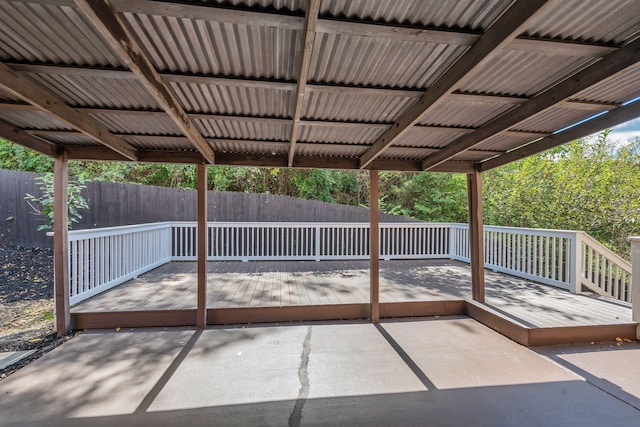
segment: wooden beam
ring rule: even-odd
[[[206,164],[197,164],[197,171],[197,266],[197,313],[196,326],[200,329],[204,329],[207,324],[207,242],[208,238],[207,227],[207,189],[207,168]]]
[[[369,200],[370,222],[370,234],[369,238],[370,242],[370,316],[371,322],[375,323],[379,322],[380,317],[379,294],[379,277],[380,273],[379,260],[379,214],[378,201],[379,197],[378,193],[379,179],[379,175],[377,170],[370,170],[370,196]]]
[[[470,134],[462,136],[437,153],[430,155],[423,160],[423,169],[427,170],[483,142],[493,136],[501,133],[523,121],[532,117],[548,109],[611,76],[640,61],[640,38],[622,48],[615,51],[592,65],[577,73],[537,96],[525,102],[518,107],[490,121]]]
[[[53,157],[55,153],[55,145],[44,141],[44,140],[34,136],[20,129],[15,127],[11,124],[0,119],[0,137],[21,145],[36,151]]]
[[[153,97],[195,147],[209,163],[214,163],[214,152],[188,117],[182,107],[167,87],[149,59],[115,13],[108,0],[74,0],[77,6],[118,55],[137,77]]]
[[[313,50],[320,4],[320,0],[308,0],[304,26],[303,39],[301,44],[302,48],[302,52],[300,56],[295,102],[293,117],[290,136],[290,144],[288,158],[288,167],[292,166],[295,154],[295,147],[298,137],[300,121],[305,103],[305,90],[309,73],[311,61],[311,55]]]
[[[136,150],[131,146],[82,113],[70,107],[60,98],[22,76],[3,63],[0,63],[0,88],[45,112],[50,114],[59,120],[78,130],[98,142],[121,154],[130,160],[137,160]]]
[[[140,14],[153,15],[227,23],[241,25],[271,27],[290,30],[303,30],[303,20],[300,16],[288,15],[281,13],[270,13],[209,6],[191,5],[177,2],[141,0],[111,0],[114,9],[119,12],[126,12]]]
[[[530,1],[526,0],[518,0],[498,19],[491,26],[476,42],[473,46],[469,49],[429,88],[421,99],[410,107],[392,126],[389,130],[379,137],[369,150],[360,159],[360,167],[364,169],[368,165],[401,137],[426,114],[442,102],[447,95],[451,93],[471,78],[481,67],[488,60],[519,34],[529,19],[533,16],[546,4],[545,0]]]
[[[514,150],[508,152],[480,164],[481,171],[486,171],[530,156],[555,147],[568,142],[575,140],[640,117],[640,102],[634,102],[634,103],[619,107],[610,111],[603,115],[576,126],[560,133],[551,135]]]
[[[68,206],[67,202],[68,170],[68,161],[66,153],[63,151],[55,156],[54,165],[54,302],[55,310],[54,314],[57,336],[61,337],[71,330],[69,277],[68,262],[69,257],[68,248]]]
[[[187,83],[203,84],[213,86],[229,86],[259,89],[293,91],[297,89],[297,84],[289,81],[224,77],[213,75],[197,75],[185,73],[165,73],[158,73],[164,82]],[[28,63],[6,63],[13,71],[61,75],[80,76],[90,78],[103,78],[121,80],[137,80],[137,76],[129,70],[117,70],[104,68],[68,66]],[[347,95],[366,95],[384,97],[420,98],[424,94],[423,90],[407,88],[389,88],[371,87],[343,84],[330,84],[315,83],[306,85],[306,92],[331,93]],[[447,99],[464,102],[519,105],[532,98],[525,96],[513,96],[453,91]],[[608,102],[567,100],[563,102],[563,107],[571,109],[600,111],[606,107],[618,107],[619,103]],[[0,103],[2,108],[11,108],[15,109],[24,108],[28,104]],[[79,110],[92,110],[85,107],[75,107]],[[105,109],[116,111],[136,111],[132,110]],[[190,117],[197,113],[189,113]]]
[[[110,0],[115,10],[124,12],[218,22],[296,30],[303,30],[304,19],[298,15],[285,14],[280,11],[276,13],[267,13],[260,11],[238,10],[207,5],[196,5],[165,1],[161,2],[145,0]],[[357,37],[372,37],[404,41],[463,46],[471,46],[481,37],[481,33],[473,31],[455,30],[448,28],[436,29],[423,27],[359,21],[346,19],[330,19],[324,18],[318,20],[317,31],[323,33],[347,35]],[[506,45],[505,49],[520,51],[531,51],[559,55],[590,57],[602,56],[614,50],[616,46],[580,42],[521,36]]]
[[[469,231],[470,251],[472,290],[472,298],[476,301],[483,303],[485,298],[484,267],[484,243],[483,224],[482,193],[482,178],[480,168],[477,166],[473,172],[467,175],[468,206],[469,214]]]

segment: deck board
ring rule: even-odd
[[[367,261],[260,261],[256,262],[209,262],[208,267],[208,290],[207,307],[212,308],[257,307],[273,307],[297,305],[368,303],[369,297],[369,265]],[[572,294],[561,289],[486,270],[486,304],[492,309],[532,327],[543,327],[631,323],[631,308],[627,305],[599,298]],[[195,308],[197,264],[193,262],[174,262],[163,265],[128,282],[76,305],[70,310],[74,313],[112,311],[184,309]],[[380,302],[431,301],[470,298],[470,270],[467,264],[449,260],[400,260],[396,261],[381,261],[380,280]]]

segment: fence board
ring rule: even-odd
[[[181,189],[95,181],[88,183],[82,195],[88,200],[89,210],[81,212],[82,218],[79,223],[73,225],[73,229],[82,229],[136,224],[165,221],[192,221],[196,219],[196,191]],[[368,222],[368,209],[268,194],[237,193],[210,191],[208,195],[208,220],[220,222]],[[52,239],[43,231],[36,231],[39,224],[45,223],[42,218],[32,214],[24,198],[25,193],[40,194],[35,184],[35,178],[39,175],[33,173],[0,169],[0,235],[8,236],[14,242],[28,246],[52,247]],[[416,222],[406,217],[382,214],[381,222]],[[7,217],[14,217],[8,222]]]

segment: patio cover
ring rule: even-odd
[[[635,0],[553,1],[527,0],[406,1],[286,0],[178,1],[121,0],[9,0],[0,2],[0,136],[55,157],[64,151],[69,159],[118,160],[260,166],[464,172],[483,171],[640,116],[640,71],[640,10]],[[593,118],[568,130],[562,130],[587,118]]]

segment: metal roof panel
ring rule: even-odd
[[[345,93],[314,91],[306,92],[303,114],[304,119],[319,120],[330,120],[376,122],[392,122],[396,119],[408,108],[415,103],[418,98],[380,96],[367,94]]]
[[[41,1],[32,2],[5,0],[0,3],[0,60],[25,61],[46,63],[120,67],[122,63],[84,16],[76,8],[65,5],[47,4]]]
[[[467,47],[379,38],[334,34],[320,33],[316,35],[312,56],[309,80],[315,82],[369,86],[425,88],[430,85],[463,54]]]
[[[291,124],[282,124],[263,122],[254,122],[240,121],[231,119],[225,120],[213,120],[200,118],[196,118],[192,120],[204,137],[215,138],[242,139],[257,140],[280,141],[288,141],[290,136],[291,128]]]
[[[455,28],[462,28],[474,30],[484,30],[510,5],[511,0],[488,0],[480,1],[466,0],[450,1],[444,2],[440,0],[410,0],[376,1],[325,0],[321,4],[320,12],[321,16],[347,17],[345,18],[352,19],[434,27]]]
[[[220,86],[204,84],[170,82],[169,85],[179,101],[186,110],[191,112],[239,115],[249,115],[287,118],[293,116],[293,104],[295,96],[294,91],[286,90],[232,86]]]
[[[158,70],[165,71],[237,76],[256,78],[294,79],[297,67],[295,59],[300,49],[300,31],[271,27],[238,24],[124,12],[122,15],[130,30],[147,53],[151,61]]]
[[[606,43],[623,44],[638,35],[640,31],[640,10],[637,0],[565,0],[552,3],[554,7],[546,9],[525,31],[526,34],[555,39]]]

